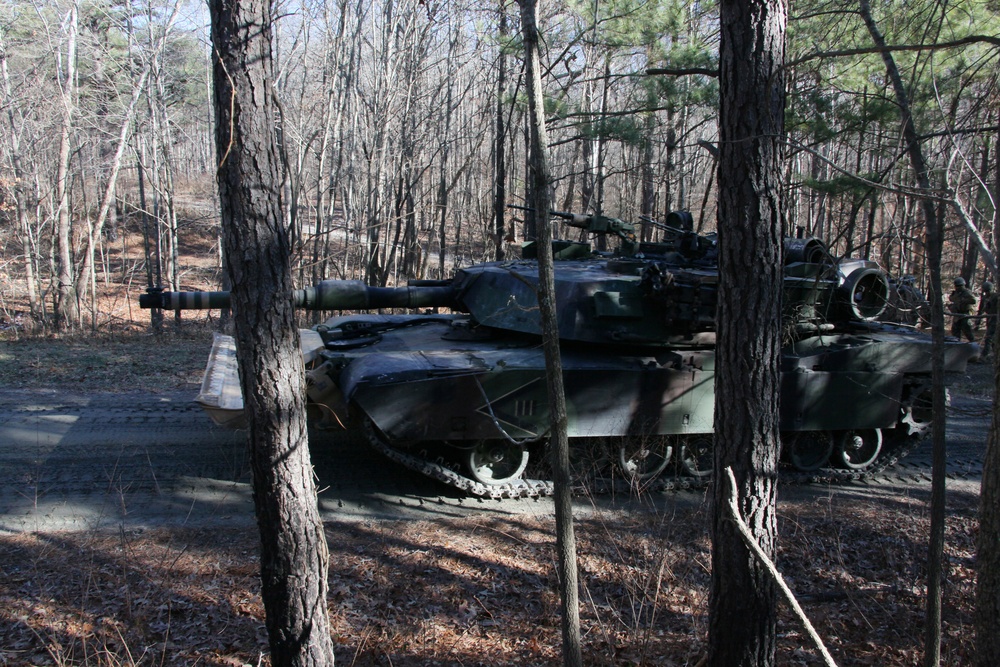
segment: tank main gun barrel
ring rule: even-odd
[[[449,280],[436,284],[388,288],[370,287],[361,281],[335,280],[325,280],[315,286],[295,291],[293,295],[293,301],[296,306],[307,310],[361,310],[387,308],[457,307],[454,288]]]
[[[401,308],[458,307],[455,291],[450,282],[391,288],[370,287],[359,281],[327,280],[317,285],[294,291],[291,296],[295,307],[307,310],[366,310],[388,308]],[[140,307],[145,309],[156,308],[171,310],[223,309],[231,306],[230,292],[172,292],[150,287],[139,299]]]
[[[230,307],[230,293],[226,291],[214,291],[178,292],[166,291],[161,288],[155,288],[149,287],[145,293],[139,296],[139,304],[141,309],[188,310],[219,309],[226,309]]]

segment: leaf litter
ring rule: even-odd
[[[0,538],[0,665],[269,665],[258,576],[257,536],[251,531],[232,529],[161,528],[136,531],[5,535]],[[331,522],[326,525],[330,554],[328,598],[337,665],[560,665],[559,602],[554,572],[553,522],[543,517],[455,519],[443,522]],[[922,500],[897,498],[890,502],[835,497],[781,502],[779,566],[840,665],[912,665],[921,660],[928,512]],[[709,513],[705,505],[665,513],[605,514],[577,521],[584,659],[587,665],[695,665],[706,650],[708,589],[710,580]],[[976,506],[969,500],[952,503],[948,520],[944,598],[943,664],[972,664]],[[783,603],[779,604],[778,665],[821,664],[801,628]]]

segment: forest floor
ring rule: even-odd
[[[8,533],[0,535],[0,665],[268,665],[256,535],[244,525],[231,526]],[[558,665],[560,636],[551,516],[482,516],[431,521],[327,521],[326,530],[330,552],[329,605],[338,665]],[[828,487],[790,494],[779,502],[780,568],[839,665],[916,665],[922,656],[929,486],[910,485],[867,492]],[[651,498],[643,511],[588,513],[577,525],[582,591],[581,613],[586,665],[696,665],[705,653],[710,572],[709,507],[703,493],[674,493]],[[111,335],[0,339],[0,384],[8,388],[61,387],[80,392],[194,390],[207,349],[207,326],[194,322],[159,339],[137,331]],[[972,665],[974,569],[978,484],[949,492],[944,597],[943,665]],[[778,665],[823,664],[785,603],[779,605]],[[991,365],[974,363],[951,391],[982,399],[992,396]]]

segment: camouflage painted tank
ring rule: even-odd
[[[552,486],[532,463],[543,462],[549,417],[537,298],[538,266],[530,243],[519,260],[487,263],[460,269],[450,281],[418,281],[402,288],[374,288],[355,281],[326,281],[293,294],[297,307],[315,310],[395,312],[339,315],[302,334],[310,407],[320,427],[361,426],[377,449],[399,462],[476,495],[503,497],[548,494]],[[635,243],[632,226],[610,217],[561,214],[571,226],[620,238],[620,250],[613,254],[594,253],[588,243],[556,241],[556,299],[574,465],[593,479],[662,484],[695,483],[709,475],[714,411],[715,321],[718,271],[715,238],[690,232],[690,215],[680,211],[668,218],[664,243]],[[879,322],[891,293],[885,273],[864,260],[835,260],[818,238],[797,238],[785,241],[784,337],[780,413],[785,467],[800,474],[837,470],[853,475],[891,463],[930,426],[931,337],[913,328]],[[242,411],[232,338],[217,335],[198,400],[219,424],[240,426]],[[228,306],[228,293],[173,293],[154,290],[140,298],[142,306],[169,309],[212,308]],[[946,346],[946,371],[962,371],[979,347],[951,341]]]

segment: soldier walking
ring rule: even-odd
[[[915,285],[915,277],[911,275],[904,275],[898,288],[900,316],[900,323],[912,325],[924,325],[929,323],[929,305],[925,296]]]
[[[986,323],[986,334],[983,344],[983,357],[984,359],[989,357],[996,333],[998,310],[998,296],[991,282],[985,281],[982,286],[982,293],[977,315],[981,318],[985,315]],[[977,320],[976,329],[978,330],[981,319]]]
[[[950,309],[954,318],[951,329],[951,335],[960,339],[964,337],[970,342],[974,342],[975,338],[972,330],[971,318],[976,308],[977,300],[972,291],[967,287],[964,278],[959,277],[954,280],[954,289],[949,297]]]

